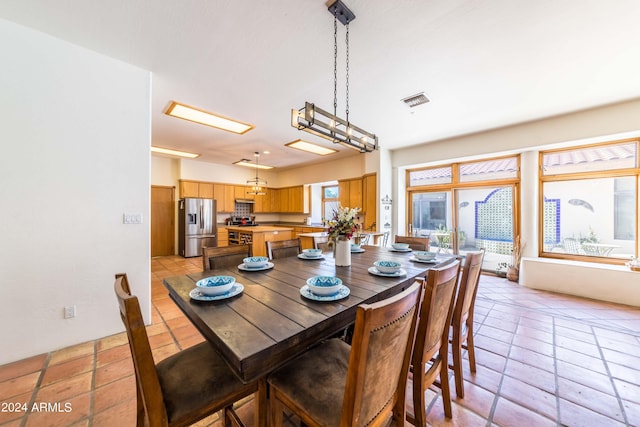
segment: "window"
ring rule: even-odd
[[[519,156],[512,156],[446,165],[407,171],[407,192],[411,207],[408,213],[408,223],[413,234],[420,236],[430,236],[432,249],[440,252],[447,251],[462,254],[484,248],[486,253],[483,266],[485,270],[498,270],[501,264],[510,262],[513,246],[513,238],[518,235],[518,216],[515,208],[518,197],[517,191],[519,182]]]
[[[545,210],[541,216],[542,252],[544,256],[616,263],[637,255],[637,234],[638,202],[636,198],[639,174],[638,161],[638,141],[624,141],[612,143],[541,152],[541,163],[540,178]]]
[[[326,186],[322,187],[322,192],[323,220],[328,220],[332,218],[334,213],[339,207],[339,186],[335,185],[336,186]]]

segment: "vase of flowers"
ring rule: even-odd
[[[356,221],[359,208],[347,208],[339,207],[334,213],[332,219],[328,221],[329,228],[328,232],[329,239],[334,245],[335,266],[351,266],[351,239],[353,235],[357,230],[357,225]]]

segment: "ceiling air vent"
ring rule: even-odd
[[[406,103],[409,107],[413,108],[426,103],[430,102],[430,100],[423,92],[402,99],[402,101]]]

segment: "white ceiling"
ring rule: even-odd
[[[350,27],[350,121],[378,135],[381,147],[393,149],[640,97],[640,0],[343,0],[357,17]],[[298,137],[330,147],[331,143],[290,127],[290,111],[310,101],[329,111],[333,106],[333,18],[323,0],[227,0],[56,0],[1,0],[0,17],[33,28],[153,72],[152,119],[153,145],[201,153],[200,160],[228,164],[251,156],[254,151],[270,150],[260,161],[281,168],[359,153],[335,144],[341,153],[323,158],[283,146]],[[241,136],[163,115],[171,99],[256,125],[255,129]],[[344,27],[339,24],[339,63],[338,115],[344,117]],[[410,110],[400,99],[424,91],[433,102]]]

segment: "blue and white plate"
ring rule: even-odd
[[[306,298],[311,300],[318,301],[336,301],[345,298],[350,294],[350,290],[347,286],[341,285],[337,293],[330,295],[324,296],[320,296],[312,293],[308,285],[304,285],[300,290],[301,295]]]
[[[411,252],[412,250],[411,248],[403,249],[398,249],[390,248],[389,250],[393,252]]]
[[[321,260],[325,259],[324,255],[313,257],[306,256],[305,254],[297,254],[298,258],[308,260]]]
[[[244,264],[245,263],[238,265],[238,269],[244,271],[261,271],[270,269],[274,267],[274,263],[272,262],[268,262],[264,265],[259,267],[249,267]]]
[[[202,294],[198,288],[193,289],[188,295],[193,299],[199,301],[216,301],[231,298],[243,292],[244,286],[236,282],[231,289],[231,290],[223,294],[211,296],[206,295]]]
[[[351,249],[351,253],[364,253],[365,251],[365,249],[361,248],[357,249]]]
[[[423,259],[423,260],[417,258],[413,256],[408,259],[411,261],[422,263],[434,264],[439,262],[439,260],[435,258],[434,259],[426,260]]]
[[[406,270],[402,269],[402,268],[397,271],[393,273],[384,273],[379,271],[376,267],[372,266],[373,267],[369,267],[368,272],[375,275],[385,277],[401,277],[406,275],[407,274]]]

